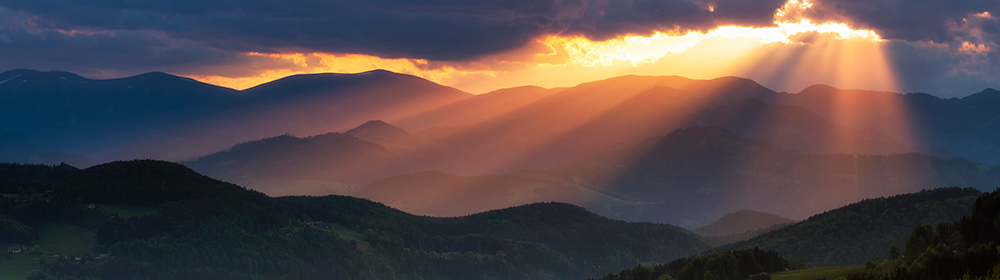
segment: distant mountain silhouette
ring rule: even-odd
[[[606,147],[655,135],[661,135],[683,126],[689,117],[701,110],[748,98],[775,99],[777,94],[749,80],[736,78],[723,78],[711,80],[695,80],[678,77],[625,76],[581,84],[570,88],[544,89],[533,87],[512,88],[476,96],[453,106],[465,105],[461,108],[448,107],[406,120],[437,128],[418,131],[420,135],[451,148],[459,158],[437,161],[454,163],[434,169],[460,175],[494,174],[539,168],[563,168],[601,151]],[[482,161],[483,154],[490,156],[490,161]],[[435,123],[428,119],[441,119]]]
[[[693,117],[693,124],[719,126],[724,127],[742,137],[766,142],[782,148],[799,150],[803,152],[825,154],[833,153],[864,154],[873,155],[911,152],[921,150],[904,143],[872,128],[854,128],[832,123],[804,108],[799,106],[769,104],[755,99],[747,99],[703,111]]]
[[[50,144],[60,151],[88,156],[99,160],[112,159],[155,158],[174,160],[185,160],[219,151],[238,143],[280,134],[313,135],[347,129],[368,119],[399,119],[464,99],[472,95],[412,76],[379,70],[356,74],[319,74],[291,76],[242,91],[233,90],[157,72],[119,79],[103,80],[86,79],[71,73],[55,71],[47,72],[18,69],[0,73],[0,125],[7,131],[21,134]]]
[[[693,230],[695,232],[701,235],[715,247],[749,239],[760,235],[792,224],[794,220],[772,214],[748,210],[741,210],[726,215],[716,220],[709,224]]]
[[[291,76],[257,86],[240,92],[241,96],[248,100],[245,106],[213,117],[186,131],[142,144],[122,152],[113,157],[123,159],[141,157],[149,157],[172,160],[187,160],[219,151],[241,142],[284,134],[301,135],[316,135],[336,131],[343,131],[369,120],[378,119],[391,121],[404,118],[470,98],[470,94],[416,77],[382,70],[375,70],[356,74],[312,74]]]
[[[192,122],[228,109],[235,105],[232,101],[237,95],[237,91],[161,73],[150,73],[122,79],[102,80],[86,79],[71,73],[55,71],[44,72],[22,69],[0,72],[0,126],[10,132],[19,133],[52,145],[62,151],[100,159],[124,147],[178,131],[182,127]]]
[[[409,127],[420,128],[448,127],[478,125],[484,122],[503,117],[509,118],[511,113],[565,89],[562,88],[547,89],[535,86],[518,87],[502,89],[474,96],[465,100],[437,109],[398,121],[402,125]]]
[[[992,88],[963,98],[944,99],[923,93],[903,94],[858,90],[844,90],[822,85],[816,85],[807,88],[799,93],[783,96],[779,102],[802,106],[835,123],[853,127],[871,127],[884,132],[896,139],[903,140],[910,138],[916,142],[910,144],[927,148],[942,156],[959,156],[991,164],[1000,164],[1000,150],[995,145],[1000,142],[1000,122],[996,121],[1000,116],[1000,93]]]
[[[749,210],[742,210],[730,213],[709,224],[694,230],[694,232],[704,236],[717,235],[725,235],[739,233],[752,230],[770,227],[775,225],[795,222],[794,220],[776,215],[767,213]]]
[[[365,123],[360,126],[349,130],[344,133],[361,139],[373,142],[377,142],[398,143],[406,141],[406,138],[411,137],[410,133],[397,127],[391,125],[380,120],[373,120]]]
[[[350,183],[366,183],[386,176],[386,165],[397,157],[382,146],[356,138],[352,135],[336,133],[325,134],[301,138],[285,135],[247,142],[234,146],[227,150],[183,163],[201,173],[223,180],[240,183],[254,180],[271,179],[326,180]]]

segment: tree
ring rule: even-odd
[[[889,250],[889,254],[888,255],[889,259],[894,261],[901,257],[901,250],[898,246],[894,245],[892,245]]]

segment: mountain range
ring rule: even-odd
[[[81,167],[113,160],[148,158],[182,162],[197,171],[274,195],[354,194],[422,215],[456,216],[536,202],[557,201],[573,203],[606,216],[634,221],[656,221],[696,228],[735,210],[752,209],[799,219],[858,200],[944,186],[961,186],[987,190],[997,186],[1000,135],[994,120],[1000,116],[1000,92],[990,89],[959,99],[943,99],[921,93],[906,94],[838,89],[818,84],[796,93],[775,92],[747,79],[732,77],[702,80],[671,76],[623,76],[562,88],[517,87],[474,95],[417,77],[380,70],[354,74],[295,75],[239,91],[157,72],[119,79],[95,80],[60,71],[44,72],[20,69],[0,73],[0,147],[18,147],[0,149],[0,161],[47,163],[65,162]]]

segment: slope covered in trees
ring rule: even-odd
[[[669,279],[686,280],[739,279],[770,279],[769,274],[784,271],[804,268],[802,262],[794,263],[780,256],[774,251],[767,251],[756,248],[721,252],[713,254],[684,258],[661,264],[656,265],[650,268],[641,265],[631,269],[625,269],[616,274],[609,274],[601,278],[595,278],[591,280],[665,280]]]
[[[956,188],[952,187],[920,191],[921,192],[865,200],[816,215],[790,226],[744,241],[721,247],[712,251],[719,251],[757,247],[768,250],[773,250],[790,259],[803,259],[811,266],[835,266],[860,264],[877,257],[886,258],[887,250],[893,245],[903,247],[911,230],[916,226],[922,224],[934,224],[957,221],[969,214],[973,204],[980,194],[979,190]]]
[[[3,222],[16,221],[30,232],[20,236],[26,245],[34,242],[30,231],[33,223],[60,222],[96,230],[96,241],[91,250],[94,254],[109,253],[108,259],[84,261],[68,259],[43,259],[45,269],[32,279],[59,278],[148,279],[176,278],[193,279],[302,278],[374,279],[574,279],[629,267],[641,261],[667,261],[699,252],[708,248],[708,244],[695,234],[674,226],[616,221],[601,217],[576,206],[557,203],[534,204],[454,218],[435,218],[412,215],[371,201],[343,196],[270,198],[260,193],[206,177],[178,164],[154,161],[132,161],[104,164],[78,172],[57,185],[54,194],[37,194],[30,199],[15,201],[4,199]],[[98,209],[107,204],[127,204],[156,207],[158,214],[126,219],[104,215]],[[85,207],[81,203],[96,202],[98,210]]]
[[[900,280],[989,279],[1000,279],[1000,249],[997,245],[1000,241],[1000,199],[1000,190],[989,193],[985,193],[978,197],[972,207],[971,214],[956,222],[939,224],[935,227],[930,224],[924,224],[914,227],[905,243],[905,251],[894,245],[888,248],[889,258],[885,261],[877,259],[868,263],[869,271],[853,273],[846,277],[851,280],[874,279]]]

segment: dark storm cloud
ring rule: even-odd
[[[1000,0],[883,0],[879,1],[865,0],[819,0],[814,3],[812,19],[821,20],[830,20],[853,23],[854,26],[874,30],[885,39],[898,39],[910,41],[925,41],[948,42],[964,35],[961,30],[968,24],[967,19],[978,13],[989,12],[994,15],[1000,14]]]
[[[42,70],[61,70],[81,73],[93,78],[119,77],[153,71],[170,71],[183,69],[188,70],[207,64],[236,63],[247,58],[228,54],[220,50],[189,42],[174,39],[160,32],[140,30],[132,30],[62,29],[63,25],[37,16],[11,10],[0,7],[0,72],[15,68],[26,68]]]
[[[220,50],[270,52],[292,49],[338,53],[359,53],[390,57],[424,58],[435,60],[463,60],[516,48],[546,34],[578,35],[597,40],[628,34],[645,34],[665,30],[686,31],[711,29],[720,24],[772,25],[773,12],[784,2],[772,0],[751,1],[739,0],[721,0],[710,2],[699,0],[493,0],[478,1],[456,0],[405,1],[397,0],[351,1],[225,0],[134,1],[124,0],[0,0],[0,6],[34,15],[44,20],[42,28],[55,28],[63,30],[114,30],[159,32],[175,40],[184,40]],[[706,4],[714,4],[716,12],[709,12]]]

